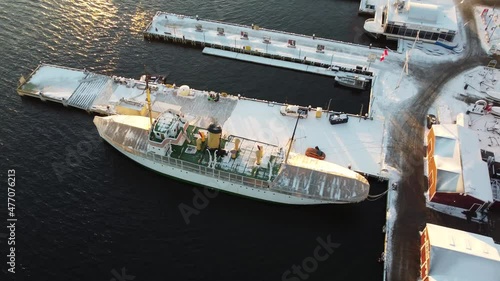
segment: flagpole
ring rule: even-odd
[[[292,136],[290,140],[289,146],[287,151],[285,161],[285,163],[286,165],[288,160],[289,154],[291,150],[295,135],[297,126],[300,118],[300,112],[297,113],[299,113],[297,117],[297,118],[293,132]]]
[[[420,30],[418,30],[413,44],[411,49],[408,51],[406,51],[405,60],[401,74],[397,85],[395,89],[398,89],[402,81],[403,75],[403,73],[407,73],[405,74],[408,75],[409,62],[410,56],[411,51],[413,50],[419,38],[419,34]]]

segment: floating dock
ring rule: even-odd
[[[289,116],[282,116],[280,109],[284,104],[207,91],[194,90],[184,85],[180,87],[173,85],[150,82],[152,101],[152,113],[153,117],[168,109],[178,110],[187,115],[198,116],[202,118],[213,118],[223,125],[228,134],[233,134],[286,148],[298,118]],[[41,64],[27,77],[21,77],[18,92],[21,96],[30,96],[103,115],[122,114],[147,116],[148,112],[146,102],[145,81],[113,76],[108,76],[87,71],[45,64]],[[388,179],[384,164],[383,137],[385,133],[384,121],[349,114],[348,123],[331,125],[328,116],[334,112],[310,107],[308,117],[299,120],[292,149],[296,153],[305,153],[307,148],[318,146],[327,156],[325,161],[348,167],[364,175],[384,179]],[[233,106],[228,107],[223,106],[225,99],[231,99]],[[220,102],[210,101],[209,96],[220,96]]]
[[[265,29],[256,25],[248,26],[233,24],[187,16],[161,12],[157,12],[143,32],[144,38],[148,40],[156,40],[175,43],[188,44],[205,48],[204,53],[223,57],[313,73],[331,76],[341,75],[370,80],[376,73],[376,59],[384,50],[367,46],[321,38],[314,35],[309,36],[280,31]]]

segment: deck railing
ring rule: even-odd
[[[166,156],[162,156],[157,154],[151,153],[146,153],[135,151],[131,152],[137,155],[151,160],[158,163],[161,163],[180,168],[182,170],[191,172],[212,177],[218,179],[235,183],[247,186],[254,188],[266,189],[267,190],[269,189],[270,183],[266,181],[258,179],[235,174],[193,163],[187,161]]]
[[[183,160],[171,157],[159,155],[151,152],[149,153],[145,153],[137,150],[130,147],[126,147],[106,137],[106,140],[126,151],[137,156],[148,159],[154,162],[180,168],[182,170],[191,172],[216,178],[217,179],[223,180],[255,188],[269,190],[270,182],[250,177],[235,174],[193,163]]]
[[[333,200],[330,198],[326,198],[316,195],[311,195],[284,189],[278,187],[274,188],[272,182],[258,179],[224,171],[193,163],[187,161],[166,156],[162,156],[151,152],[150,153],[146,153],[137,150],[130,147],[126,147],[108,138],[105,139],[115,146],[120,148],[130,153],[140,157],[145,158],[154,162],[164,164],[170,166],[179,168],[182,170],[191,172],[202,175],[213,177],[213,178],[238,184],[270,192],[274,192],[291,196],[320,200],[326,200],[324,201]]]

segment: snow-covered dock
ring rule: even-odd
[[[309,36],[261,28],[256,25],[248,26],[233,24],[187,16],[161,12],[157,12],[145,29],[143,33],[145,39],[187,44],[215,49],[224,50],[224,52],[217,52],[213,50],[206,50],[205,53],[269,65],[322,74],[327,73],[333,67],[339,73],[371,79],[376,73],[377,69],[373,54],[381,54],[383,50],[366,46],[315,37],[314,33]],[[324,71],[311,71],[312,68],[306,66],[313,66]],[[305,66],[298,67],[297,63]]]
[[[198,116],[200,125],[211,117],[217,120],[223,127],[224,132],[228,135],[232,134],[287,148],[297,119],[291,116],[282,116],[280,109],[283,104],[219,93],[220,99],[217,103],[207,98],[211,95],[215,97],[216,93],[191,89],[185,85],[180,87],[161,83],[151,83],[153,117],[167,109],[180,110],[184,115]],[[22,77],[18,89],[20,95],[29,96],[60,103],[66,106],[74,107],[98,114],[130,114],[143,115],[147,114],[145,86],[144,81],[120,77],[103,75],[81,70],[42,64],[26,78]],[[292,153],[304,154],[307,148],[318,146],[327,156],[325,161],[348,167],[362,174],[384,179],[388,176],[385,172],[383,142],[385,131],[383,120],[350,115],[348,123],[331,125],[328,118],[329,114],[321,109],[311,108],[307,117],[298,121]],[[235,106],[223,106],[229,101]]]

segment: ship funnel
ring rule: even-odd
[[[238,151],[240,147],[239,148],[241,140],[237,138],[236,138],[234,142],[234,148],[237,152]]]
[[[240,144],[241,140],[237,138],[236,138],[234,142],[234,149],[230,152],[233,154],[231,155],[232,159],[236,159],[238,150],[239,150],[240,146]]]
[[[220,140],[222,132],[222,128],[220,126],[213,123],[208,127],[208,141],[207,145],[208,149],[218,149],[220,145]]]

